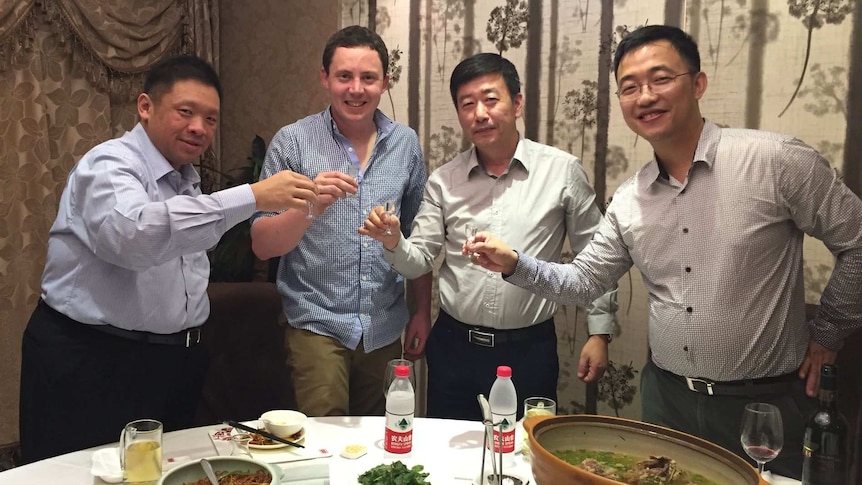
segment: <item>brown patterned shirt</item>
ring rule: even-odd
[[[724,381],[779,375],[794,371],[802,362],[810,339],[832,349],[840,349],[843,339],[862,324],[862,201],[843,184],[828,163],[814,150],[793,137],[760,131],[722,128],[706,121],[687,179],[683,183],[661,176],[658,162],[653,159],[618,189],[596,236],[571,265],[548,263],[521,254],[515,273],[507,281],[565,303],[584,303],[604,292],[634,265],[641,271],[648,294],[649,339],[655,364],[678,375]],[[804,233],[822,240],[837,258],[834,272],[822,295],[819,313],[813,321],[806,323],[802,256]]]

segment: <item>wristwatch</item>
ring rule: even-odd
[[[601,336],[606,338],[606,343],[608,344],[612,342],[613,338],[613,334],[593,334],[596,335]]]

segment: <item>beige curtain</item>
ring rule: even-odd
[[[195,53],[218,66],[218,0],[151,0],[143,1],[113,0],[3,0],[0,4],[0,444],[17,441],[17,407],[21,334],[40,294],[40,279],[45,257],[48,232],[69,170],[88,149],[129,129],[137,122],[135,99],[142,83],[142,73],[155,62],[174,53]]]

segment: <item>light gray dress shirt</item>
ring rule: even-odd
[[[556,303],[504,282],[499,273],[490,272],[470,262],[469,258],[461,255],[461,248],[467,237],[465,226],[469,223],[499,235],[515,247],[546,260],[559,261],[566,235],[575,253],[586,246],[602,217],[595,203],[595,194],[578,159],[558,149],[521,138],[509,167],[500,177],[491,176],[479,165],[474,147],[462,153],[430,175],[422,204],[408,239],[402,238],[395,250],[384,254],[395,269],[411,279],[432,270],[435,259],[443,252],[444,256],[439,273],[439,287],[442,309],[461,322],[500,329],[523,328],[552,318],[557,309]],[[587,309],[590,334],[613,334],[616,308],[616,286]]]
[[[255,199],[248,184],[201,196],[200,178],[191,165],[185,165],[177,172],[151,142],[142,126],[138,125],[121,137],[100,144],[84,155],[70,173],[61,198],[56,219],[49,233],[47,259],[42,279],[42,297],[52,308],[81,323],[97,325],[109,324],[119,328],[167,334],[203,324],[209,314],[209,303],[206,293],[209,274],[209,264],[205,250],[214,246],[229,228],[251,216],[255,208]]]
[[[686,181],[679,183],[667,177],[653,159],[619,188],[594,239],[570,265],[555,265],[521,254],[514,274],[507,281],[564,302],[582,302],[603,291],[634,265],[641,271],[648,294],[649,340],[655,364],[678,375],[724,381],[780,375],[795,371],[803,360],[810,339],[836,351],[845,337],[862,325],[862,201],[843,184],[829,164],[815,150],[789,136],[753,130],[725,129],[706,121]],[[802,256],[805,233],[822,240],[837,258],[835,268],[821,298],[819,315],[806,323]]]

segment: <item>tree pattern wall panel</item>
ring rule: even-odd
[[[705,116],[719,125],[755,128],[792,134],[820,150],[858,194],[862,178],[859,155],[862,93],[849,91],[851,77],[859,86],[862,51],[858,4],[852,0],[463,0],[377,0],[343,0],[342,23],[368,25],[370,17],[391,50],[400,50],[401,80],[391,90],[392,104],[385,98],[380,107],[395,119],[409,124],[418,132],[430,170],[436,169],[466,147],[448,91],[449,74],[462,58],[476,52],[501,52],[519,67],[527,105],[519,129],[523,135],[558,147],[579,156],[603,203],[612,197],[614,190],[652,157],[651,148],[625,126],[614,94],[616,87],[610,63],[616,43],[628,32],[644,24],[666,23],[682,27],[698,41],[709,86],[700,106]],[[646,295],[636,270],[620,280],[619,336],[610,347],[615,370],[598,389],[599,412],[639,418],[638,373],[646,358]],[[560,408],[569,411],[583,410],[586,387],[574,377],[578,356],[586,334],[581,310],[562,307],[557,317],[561,361]],[[805,260],[806,300],[815,304],[832,270],[832,255],[817,241],[807,240]]]

